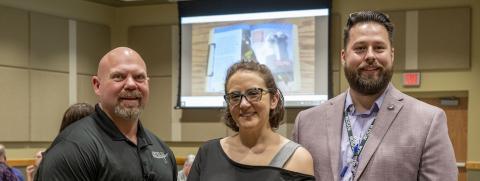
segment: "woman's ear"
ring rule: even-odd
[[[276,90],[274,91],[276,92],[272,92],[271,95],[272,95],[271,97],[270,106],[271,104],[270,109],[274,110],[276,107],[280,98],[280,93],[278,89]]]

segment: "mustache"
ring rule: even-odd
[[[361,65],[356,69],[360,70],[375,69],[379,69],[383,70],[385,68],[378,63],[373,63],[371,64],[367,64]]]
[[[143,98],[143,96],[140,91],[136,90],[134,91],[124,91],[120,92],[119,97],[122,98]]]

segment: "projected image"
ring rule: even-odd
[[[192,64],[191,69],[191,96],[220,96],[224,94],[224,81],[228,67],[237,62],[243,59],[253,59],[267,65],[271,70],[275,77],[276,83],[285,95],[310,95],[314,94],[315,90],[314,84],[315,80],[315,58],[315,39],[311,37],[315,35],[315,17],[302,17],[298,18],[282,18],[263,20],[233,21],[225,22],[218,22],[191,24],[191,60]]]
[[[323,9],[283,11],[220,15],[181,17],[181,76],[179,107],[220,107],[225,106],[224,95],[224,83],[227,69],[233,64],[243,59],[257,61],[268,66],[272,72],[276,82],[284,95],[286,107],[296,107],[317,105],[328,99],[328,9]]]
[[[206,78],[206,92],[215,93],[224,93],[224,81],[228,67],[234,63],[242,59],[256,61],[267,65],[271,70],[279,87],[283,92],[288,91],[295,91],[300,89],[300,67],[298,61],[298,44],[297,25],[290,23],[260,23],[256,24],[238,24],[211,28],[209,36],[209,48]]]

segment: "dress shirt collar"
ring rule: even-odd
[[[364,112],[360,113],[356,112],[352,99],[350,92],[350,88],[348,91],[347,89],[347,93],[345,103],[344,111],[348,112],[350,115],[357,116],[365,116],[367,117],[372,115],[372,113],[374,113],[378,112],[382,104],[386,94],[390,88],[390,84],[385,90],[380,97],[376,99],[373,106],[366,112]]]

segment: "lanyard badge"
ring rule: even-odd
[[[350,163],[352,167],[351,169],[352,175],[352,180],[355,176],[355,173],[359,163],[359,156],[363,149],[374,125],[375,119],[373,121],[369,127],[366,134],[363,137],[361,141],[357,145],[357,141],[353,135],[352,129],[348,114],[348,111],[344,111],[344,121],[345,125],[348,135],[348,140],[350,144],[350,147],[352,150],[353,155],[351,160]],[[342,170],[341,177],[343,177],[344,176],[346,171],[348,167],[346,167]]]

